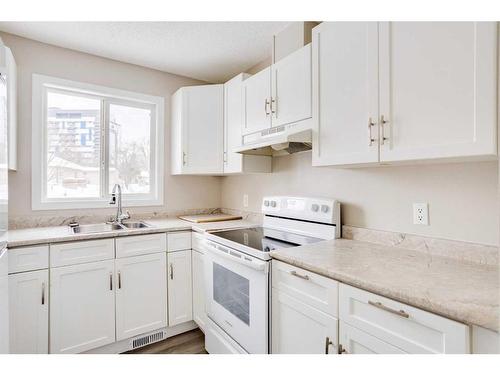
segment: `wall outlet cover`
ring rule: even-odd
[[[417,225],[429,225],[428,203],[414,203],[413,206],[413,223]]]
[[[248,194],[244,194],[243,197],[243,205],[246,209],[248,207],[249,203]]]

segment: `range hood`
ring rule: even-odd
[[[304,151],[309,151],[312,147],[312,133],[310,120],[297,123],[289,124],[270,128],[243,136],[242,141],[243,145],[233,151],[243,154],[252,155],[260,155],[275,156],[286,155]]]

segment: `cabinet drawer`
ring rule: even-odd
[[[8,270],[9,274],[14,273],[36,270],[48,268],[49,262],[49,249],[48,245],[38,246],[24,247],[12,249],[9,250],[9,268]]]
[[[134,236],[118,238],[116,240],[116,258],[123,258],[131,256],[150,254],[154,253],[165,252],[167,247],[166,244],[166,237],[164,233],[156,234]]]
[[[204,246],[205,241],[205,237],[203,234],[195,232],[192,232],[192,249],[202,253],[204,254],[205,253]]]
[[[114,258],[114,239],[105,239],[101,240],[83,241],[78,241],[52,245],[50,247],[50,267],[56,267],[105,260]]]
[[[420,354],[431,353],[470,353],[469,327],[463,324],[372,293],[340,283],[339,293],[340,319],[352,326],[360,329],[391,345],[395,346],[408,353],[416,353]]]
[[[167,240],[168,252],[183,250],[187,250],[191,249],[191,232],[179,232],[175,233],[167,233]]]
[[[284,292],[293,297],[313,307],[334,317],[338,317],[338,282],[333,280],[279,261],[272,260],[272,287]]]

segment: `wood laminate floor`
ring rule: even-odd
[[[180,334],[150,345],[127,352],[124,354],[206,354],[204,335],[200,329],[196,329],[191,331]]]

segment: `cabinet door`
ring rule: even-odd
[[[241,136],[242,132],[243,107],[242,98],[242,88],[244,80],[248,78],[249,74],[240,74],[224,84],[224,102],[224,109],[225,119],[224,123],[225,135],[224,166],[224,173],[238,173],[242,172],[242,161],[243,155],[233,151],[236,147],[241,146],[242,142]]]
[[[41,270],[39,271],[28,272],[9,275],[9,295],[10,329],[10,352],[20,354],[47,354],[49,342],[48,328],[49,318],[48,308],[49,304],[49,283],[48,270]]]
[[[50,269],[51,282],[50,287],[51,302],[50,307],[50,353],[78,353],[111,343],[115,341],[115,301],[114,260],[96,262]]]
[[[244,135],[272,127],[271,126],[271,111],[270,107],[271,91],[271,67],[269,67],[246,79],[243,83],[243,93],[242,91],[244,107],[242,136]]]
[[[325,22],[313,29],[312,49],[313,63],[313,165],[342,165],[372,163],[379,161],[377,120],[378,116],[378,25],[374,22]]]
[[[272,126],[278,126],[311,118],[312,114],[311,93],[311,82],[312,76],[311,67],[311,45],[309,44],[298,50],[276,63],[272,65],[272,101],[271,105],[272,119]]]
[[[176,252],[168,253],[168,318],[169,326],[173,326],[185,322],[192,320],[192,288],[191,255],[191,250],[185,250]]]
[[[192,269],[193,291],[193,319],[203,331],[205,331],[206,321],[207,318],[205,304],[205,292],[204,269],[204,255],[197,251],[192,251]]]
[[[404,354],[405,352],[400,349],[385,342],[373,336],[366,333],[347,324],[340,320],[339,329],[339,343],[341,347],[342,354]]]
[[[333,317],[307,305],[297,300],[278,290],[273,288],[272,293],[272,336],[271,341],[273,354],[336,354],[338,350],[338,320]]]
[[[380,24],[380,114],[385,119],[382,135],[386,138],[381,147],[380,161],[395,161],[492,155],[497,153],[497,26],[496,22],[393,22]]]
[[[116,291],[116,333],[117,341],[167,326],[167,291],[166,268],[166,252],[152,254],[119,259],[115,260],[115,266],[117,278]]]
[[[194,174],[218,174],[223,172],[223,85],[207,85],[203,86],[196,86],[183,88],[182,101],[182,123],[183,173]]]

